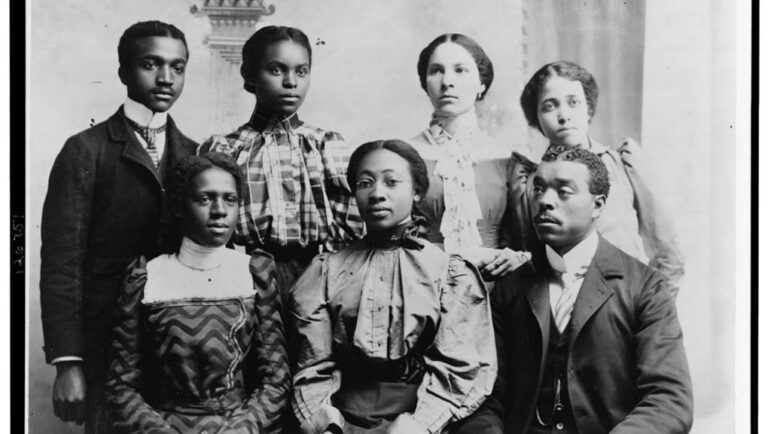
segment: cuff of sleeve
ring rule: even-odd
[[[51,364],[55,365],[59,363],[70,362],[83,362],[83,358],[78,356],[59,356],[61,357],[57,357],[51,361]]]
[[[345,424],[344,418],[338,409],[330,405],[322,405],[317,412],[302,424],[301,430],[305,433],[321,433],[329,429],[335,432],[341,432]]]
[[[449,423],[453,416],[452,412],[447,406],[433,400],[424,400],[417,403],[417,407],[412,417],[431,434],[440,433]]]

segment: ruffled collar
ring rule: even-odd
[[[464,145],[473,143],[473,137],[481,133],[478,123],[475,111],[470,110],[460,115],[449,115],[438,112],[433,112],[428,131],[434,142],[441,144],[444,139],[453,139]]]
[[[376,248],[390,248],[403,247],[409,249],[415,249],[420,250],[424,246],[417,240],[423,235],[423,231],[421,225],[413,219],[397,226],[384,231],[373,231],[366,234],[364,241],[370,246]]]
[[[609,148],[598,142],[594,141],[591,137],[587,137],[588,146],[581,146],[582,148],[587,150],[599,156],[605,153],[609,153]],[[552,149],[558,146],[560,146],[550,143],[545,152],[544,150],[544,155]]]
[[[265,133],[281,130],[292,131],[300,127],[303,123],[296,112],[288,116],[276,115],[267,118],[259,114],[258,114],[256,107],[252,114],[248,125],[255,130]]]

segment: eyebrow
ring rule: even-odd
[[[363,176],[361,175],[373,176],[377,173],[369,170],[363,170],[358,173],[356,177]],[[393,173],[396,171],[393,169],[385,169],[378,173],[384,174],[388,174]]]
[[[467,62],[456,62],[456,63],[449,65],[453,67],[462,66],[467,66],[471,64]],[[428,65],[430,66],[446,66],[442,63],[437,62],[433,62]]]
[[[576,187],[578,186],[578,184],[574,179],[568,178],[556,178],[555,181],[558,185],[562,186],[566,185]]]
[[[555,178],[550,181],[551,182],[547,182],[541,177],[537,175],[532,179],[534,183],[537,181],[543,184],[557,184],[558,186],[562,186],[569,185],[567,186],[577,187],[578,183],[574,180],[570,178]]]
[[[271,60],[264,63],[268,66],[277,65],[283,67],[288,68],[288,65],[286,63],[276,60]],[[304,66],[309,67],[310,63],[309,62],[306,62],[299,64],[295,67],[302,67]]]
[[[172,64],[175,63],[187,63],[187,58],[180,57],[169,59],[159,55],[150,53],[142,56],[141,60],[151,60],[163,62],[167,62]]]

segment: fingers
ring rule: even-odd
[[[79,400],[75,405],[75,422],[79,425],[84,423],[86,414],[86,404],[85,400]]]
[[[85,417],[85,409],[86,405],[85,400],[86,391],[85,378],[79,365],[75,366],[57,366],[57,376],[54,383],[52,401],[53,399],[54,414],[64,421],[73,421],[78,423],[82,423]]]
[[[82,423],[85,416],[85,405],[84,401],[70,401],[54,399],[54,414],[63,421],[68,422],[73,422]]]
[[[507,248],[500,250],[501,253],[495,261],[489,265],[494,265],[493,269],[486,268],[490,275],[494,277],[499,277],[507,274],[513,271],[522,264],[530,260],[531,256],[530,252],[515,252]]]

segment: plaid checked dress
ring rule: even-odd
[[[338,133],[306,125],[294,114],[287,118],[266,119],[254,113],[249,122],[228,135],[214,135],[199,147],[198,153],[219,152],[233,156],[244,173],[242,189],[243,196],[234,241],[245,246],[248,253],[258,247],[272,254],[276,262],[279,288],[286,301],[286,291],[307,266],[312,258],[321,251],[335,251],[360,238],[364,232],[364,225],[346,179],[347,166],[352,150]]]
[[[180,267],[173,255],[163,255],[147,263],[142,257],[133,264],[119,300],[107,385],[107,398],[115,416],[113,432],[202,433],[282,433],[281,415],[287,403],[290,377],[272,261],[263,253],[251,257],[231,250],[232,261],[221,268],[228,277],[238,274],[243,287],[224,291],[215,284],[210,296],[174,297],[164,300],[146,299],[146,290],[153,279],[161,281],[161,285],[174,286],[174,267]]]
[[[361,237],[364,226],[345,176],[351,150],[339,134],[306,125],[295,114],[287,118],[266,120],[255,113],[249,122],[231,134],[213,136],[202,144],[197,153],[221,152],[232,156],[244,171],[244,197],[236,233],[236,242],[250,250],[257,247],[298,245],[303,247],[321,243],[328,251],[340,244],[346,244]]]

